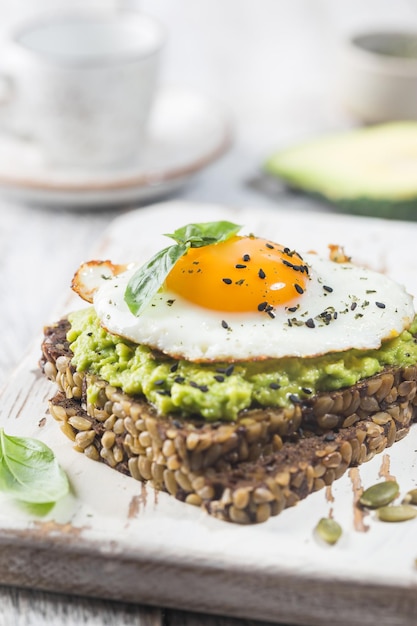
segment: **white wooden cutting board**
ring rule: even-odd
[[[333,625],[415,626],[417,622],[417,520],[390,525],[376,520],[372,514],[358,521],[354,508],[355,485],[368,486],[389,473],[397,479],[403,493],[417,486],[417,424],[406,438],[369,463],[338,480],[331,488],[316,493],[262,525],[243,527],[215,520],[203,511],[177,501],[76,452],[47,411],[47,399],[54,394],[54,386],[42,377],[38,368],[41,337],[37,337],[27,357],[2,390],[0,402],[0,422],[9,434],[39,437],[52,448],[71,479],[72,493],[42,517],[0,495],[0,583],[266,620],[322,626]],[[138,210],[119,217],[91,252],[91,258],[109,258],[117,262],[144,260],[169,241],[161,235],[189,222],[228,219],[244,225],[246,229],[300,250],[315,249],[326,254],[328,243],[342,244],[354,260],[386,272],[404,284],[410,292],[417,295],[417,224],[374,220],[337,215],[227,209],[223,207],[172,202]],[[332,547],[318,543],[312,531],[319,518],[331,514],[341,523],[344,532],[338,544]],[[64,284],[62,306],[44,324],[82,304],[71,295],[68,286]]]

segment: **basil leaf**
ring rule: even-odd
[[[234,235],[240,230],[241,226],[235,224],[227,221],[218,221],[214,222],[198,223],[189,224],[176,230],[171,234],[165,235],[173,239],[179,244],[187,244],[191,247],[199,247],[227,240]]]
[[[6,435],[1,427],[0,432],[0,490],[4,491],[18,499],[30,503],[41,504],[55,502],[67,494],[69,490],[69,484],[66,474],[59,465],[51,449],[39,440]]]
[[[130,279],[125,292],[125,300],[129,308],[135,315],[139,315],[152,298],[158,291],[170,271],[178,259],[185,254],[187,247],[184,245],[173,245],[158,252],[144,265],[137,270]]]
[[[174,231],[174,233],[165,235],[175,240],[178,244],[166,248],[157,253],[144,265],[136,271],[129,281],[124,296],[125,302],[133,314],[139,315],[158,291],[176,262],[183,256],[190,247],[201,247],[227,240],[239,231],[242,226],[226,221],[189,224]]]

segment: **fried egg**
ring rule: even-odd
[[[252,236],[235,236],[225,241],[198,248],[192,248],[176,262],[160,289],[140,315],[136,316],[129,309],[124,298],[127,285],[138,266],[115,266],[108,262],[90,262],[81,267],[74,280],[75,290],[93,303],[102,324],[109,332],[122,336],[134,342],[151,346],[171,356],[197,362],[212,361],[230,361],[290,357],[311,357],[353,348],[363,350],[379,348],[383,341],[395,337],[409,327],[414,317],[413,299],[403,287],[385,275],[346,262],[338,263],[311,253],[302,254],[274,242]]]

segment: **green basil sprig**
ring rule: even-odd
[[[124,298],[129,308],[136,316],[140,314],[160,288],[176,262],[191,248],[203,247],[208,245],[225,241],[234,235],[240,230],[241,226],[227,221],[212,222],[189,224],[176,230],[172,233],[164,235],[173,239],[177,243],[158,252],[146,263],[137,270],[130,279],[125,292]]]
[[[55,502],[67,494],[69,490],[68,478],[58,463],[51,449],[42,442],[36,439],[6,435],[3,428],[0,428],[0,490],[5,492],[17,499],[27,503],[42,504]]]

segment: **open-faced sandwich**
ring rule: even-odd
[[[331,246],[328,260],[313,253],[303,253],[253,235],[239,235],[240,227],[227,221],[186,225],[168,236],[176,241],[142,265],[115,265],[109,261],[91,261],[82,265],[74,276],[72,288],[90,304],[45,329],[41,365],[46,376],[57,383],[60,391],[50,400],[50,410],[79,452],[169,493],[184,502],[201,506],[218,518],[240,523],[261,522],[338,478],[351,466],[363,463],[406,434],[416,414],[417,361],[416,326],[412,297],[399,285],[386,276],[352,264],[339,248]]]

